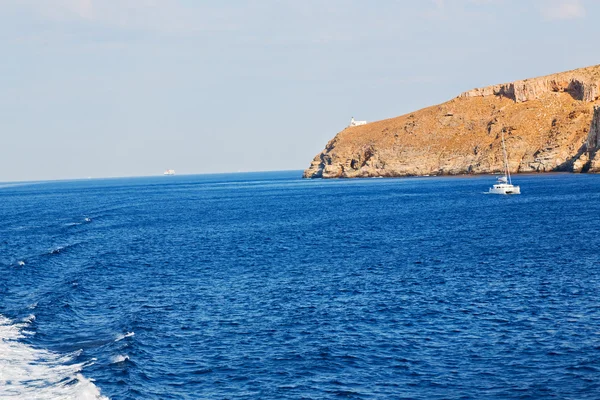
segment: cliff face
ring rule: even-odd
[[[494,173],[502,170],[501,137],[504,133],[511,172],[562,171],[585,172],[600,172],[600,89],[600,65],[547,76],[470,90],[443,104],[423,109],[410,114],[361,126],[346,128],[332,139],[304,173],[305,178],[317,178],[394,176],[477,173]]]

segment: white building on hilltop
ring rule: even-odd
[[[364,125],[367,124],[367,121],[356,121],[352,116],[349,127]]]

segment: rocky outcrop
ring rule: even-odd
[[[600,65],[547,76],[471,90],[443,104],[423,109],[410,114],[361,126],[346,128],[330,141],[322,152],[316,156],[303,176],[309,178],[357,177],[492,173],[502,170],[501,136],[505,137],[509,160],[509,167],[512,172],[538,172],[553,171],[600,172],[600,110],[599,99]]]
[[[512,83],[491,86],[483,88],[478,88],[462,93],[459,97],[469,98],[467,97],[503,96],[518,102],[522,102],[539,99],[549,92],[564,92],[568,93],[576,100],[588,102],[593,102],[597,100],[599,96],[599,90],[597,82],[581,80],[573,77],[569,81],[554,79],[537,78],[535,79],[519,81]]]

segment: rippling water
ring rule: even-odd
[[[600,175],[516,176],[524,195],[511,197],[484,195],[493,177],[302,181],[296,172],[101,180],[0,186],[0,398],[41,399],[109,399],[332,398],[480,399],[543,398],[600,399]]]

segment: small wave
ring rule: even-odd
[[[82,375],[81,370],[88,364],[80,363],[71,363],[78,353],[73,353],[62,356],[53,352],[28,346],[19,340],[26,337],[26,329],[30,322],[15,323],[0,314],[0,372],[0,398],[27,399],[37,399],[41,400],[62,399],[108,400],[93,383]]]
[[[127,355],[118,355],[111,358],[111,364],[116,364],[124,362],[129,360],[129,356]]]
[[[88,217],[86,217],[82,220],[84,221],[71,222],[65,223],[64,226],[71,227],[79,226],[84,224],[92,222],[92,218]]]
[[[53,248],[49,250],[48,254],[53,255],[55,255],[63,253],[79,245],[81,243],[71,243],[73,244],[69,244],[62,246],[58,246]]]
[[[64,252],[65,247],[61,246],[55,248],[50,250],[49,253],[50,254],[60,254],[63,250]]]
[[[118,335],[114,342],[116,342],[120,341],[126,338],[134,336],[136,334],[133,332],[126,332],[128,333]]]
[[[25,323],[30,323],[34,321],[35,321],[36,318],[34,314],[30,314],[30,315],[22,319],[24,320],[21,320]]]

